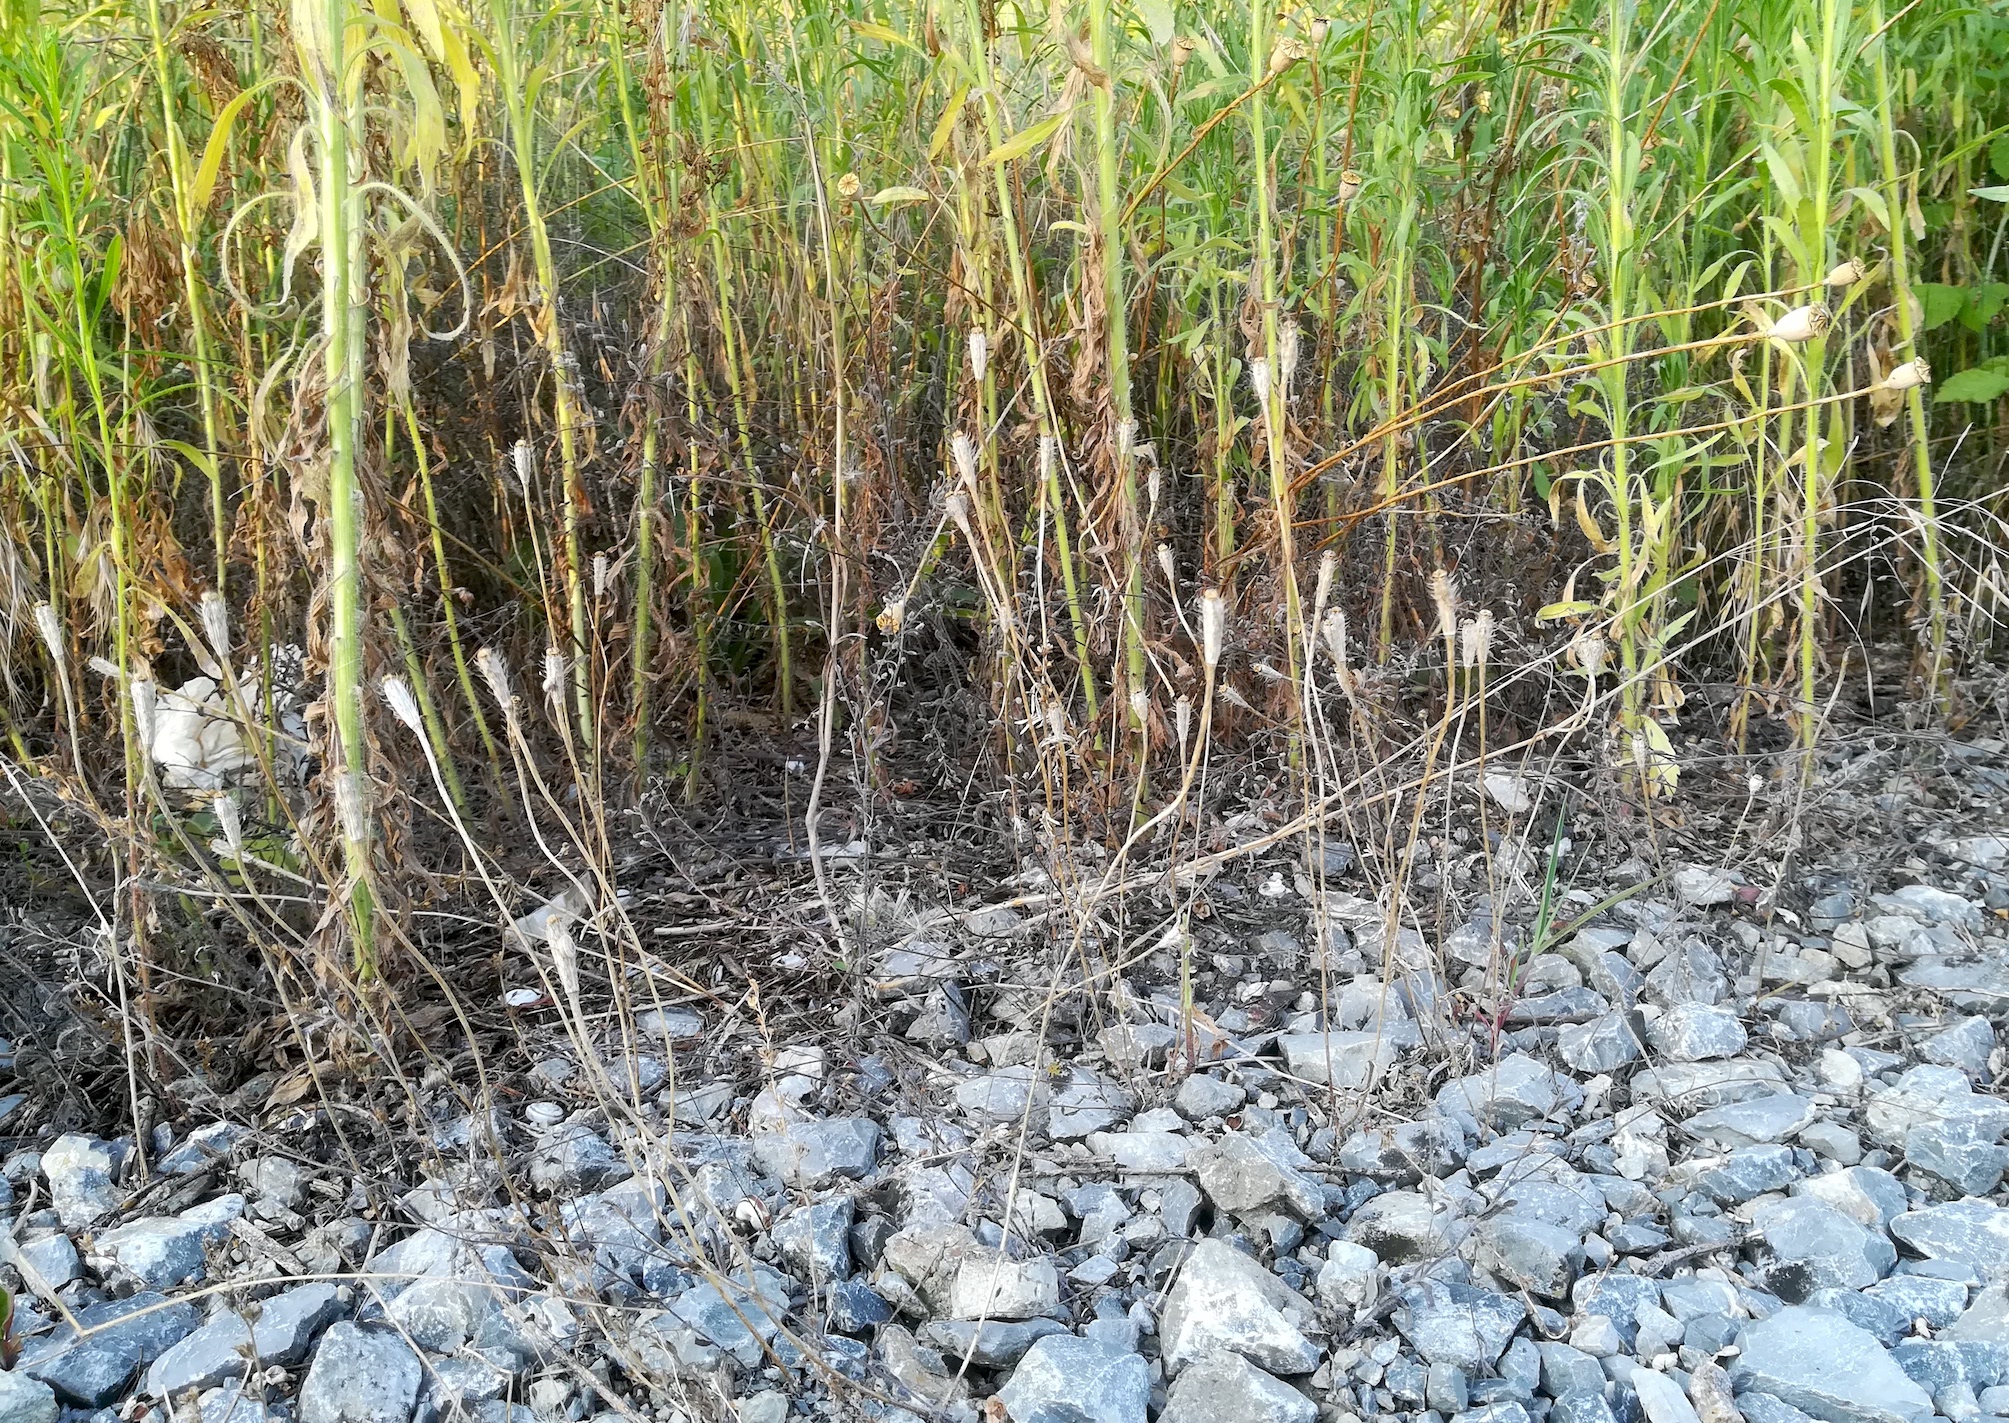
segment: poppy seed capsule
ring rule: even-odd
[[[1191,59],[1197,48],[1197,43],[1189,37],[1181,35],[1174,38],[1171,45],[1171,60],[1175,70],[1182,69]]]
[[[1309,27],[1310,41],[1315,48],[1323,43],[1329,31],[1330,21],[1324,17],[1320,17],[1313,20]]]
[[[1337,196],[1341,202],[1351,202],[1359,193],[1363,183],[1363,177],[1357,170],[1345,169],[1340,176],[1337,191]]]
[[[847,202],[857,200],[862,190],[862,181],[855,172],[847,172],[838,178],[835,187],[839,197]]]
[[[1859,259],[1852,258],[1837,265],[1828,272],[1825,278],[1825,285],[1832,289],[1848,288],[1864,280],[1867,274],[1865,266]]]
[[[1901,391],[1923,386],[1931,380],[1931,367],[1923,358],[1915,358],[1895,367],[1886,377],[1882,384],[1886,390]]]
[[[1791,309],[1773,323],[1768,334],[1782,341],[1792,343],[1805,342],[1825,334],[1831,327],[1832,319],[1827,308],[1818,302]]]

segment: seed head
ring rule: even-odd
[[[1176,699],[1174,709],[1174,723],[1182,754],[1184,753],[1189,739],[1192,711],[1192,704],[1189,697],[1182,695]]]
[[[57,668],[61,670],[66,664],[66,646],[57,614],[50,603],[43,601],[34,605],[33,616],[37,631]]]
[[[846,172],[837,179],[835,188],[839,198],[848,203],[856,200],[862,192],[862,181],[856,172]]]
[[[1833,267],[1825,276],[1825,285],[1831,289],[1840,289],[1850,287],[1864,280],[1867,274],[1865,264],[1859,259],[1851,258]]]
[[[1278,40],[1269,58],[1268,71],[1271,76],[1280,75],[1293,65],[1309,57],[1310,48],[1304,41],[1293,37],[1285,37]]]
[[[1181,35],[1175,37],[1171,44],[1171,61],[1175,71],[1182,70],[1197,50],[1197,42],[1188,36]]]
[[[541,689],[556,710],[562,706],[562,695],[568,659],[556,644],[548,644],[543,657],[543,671]]]
[[[1251,358],[1249,365],[1250,382],[1259,405],[1267,411],[1271,386],[1269,363],[1265,357]]]
[[[1329,32],[1330,22],[1326,17],[1321,16],[1312,20],[1309,27],[1310,42],[1314,50],[1322,45]]]
[[[476,663],[494,698],[506,715],[514,717],[514,694],[507,666],[500,654],[490,647],[483,647],[476,650]]]
[[[150,677],[134,677],[130,684],[132,696],[134,719],[142,753],[150,762],[157,725],[157,686]]]
[[[1317,578],[1313,608],[1313,620],[1316,622],[1329,596],[1336,573],[1337,556],[1334,549],[1328,548],[1322,554]]]
[[[386,676],[381,683],[381,695],[393,715],[415,736],[422,735],[419,709],[412,691],[402,679],[395,676]]]
[[[1464,620],[1460,629],[1461,665],[1469,670],[1487,663],[1494,624],[1492,612],[1484,609],[1475,618]]]
[[[957,431],[952,435],[951,442],[952,457],[959,477],[966,489],[974,496],[977,487],[976,480],[978,452],[974,441],[965,432]]]
[[[1155,553],[1157,560],[1168,585],[1176,591],[1177,586],[1176,567],[1173,551],[1168,543],[1161,542],[1156,545]]]
[[[527,491],[534,472],[534,454],[530,443],[524,439],[519,439],[512,448],[513,465],[517,481],[520,487]]]
[[[1203,590],[1201,597],[1200,615],[1203,660],[1209,669],[1217,668],[1221,658],[1225,634],[1226,610],[1224,595],[1216,587]]]
[[[986,376],[988,358],[988,341],[986,333],[980,328],[972,328],[967,335],[967,350],[969,363],[973,379],[980,385]]]
[[[1812,303],[1792,309],[1772,323],[1769,333],[1772,337],[1788,343],[1801,343],[1818,337],[1826,333],[1832,325],[1832,317],[1824,304]]]
[[[1150,703],[1147,691],[1143,687],[1132,689],[1128,698],[1129,707],[1133,720],[1140,725],[1147,724],[1150,708]]]
[[[199,613],[205,636],[219,664],[227,665],[230,657],[230,632],[228,606],[222,593],[212,589],[203,593],[199,605]]]
[[[1447,640],[1455,640],[1457,633],[1457,619],[1455,586],[1451,577],[1446,570],[1439,568],[1433,572],[1431,579],[1431,595],[1439,618],[1439,635]]]
[[[1885,378],[1882,384],[1886,390],[1901,391],[1923,386],[1931,380],[1931,367],[1923,358],[1915,358],[1895,367]]]
[[[596,599],[602,599],[606,596],[610,580],[611,566],[605,551],[595,554],[593,562],[593,580]]]
[[[1342,171],[1339,177],[1337,195],[1340,202],[1345,203],[1350,202],[1357,197],[1363,184],[1363,176],[1356,170],[1350,168]]]
[[[217,819],[224,842],[234,858],[242,858],[244,846],[241,816],[235,798],[227,793],[218,795],[211,803],[211,808]]]

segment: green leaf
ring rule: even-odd
[[[1552,603],[1541,608],[1536,615],[1538,621],[1550,621],[1594,613],[1599,609],[1596,604],[1580,600],[1576,601]]]
[[[1963,287],[1949,284],[1920,282],[1914,284],[1913,289],[1923,305],[1923,330],[1931,331],[1951,320],[1960,312],[1967,300],[1967,290]]]
[[[1025,155],[1044,144],[1068,118],[1068,110],[1063,110],[1035,123],[1006,140],[984,157],[982,161],[985,166],[1004,163]]]
[[[1961,324],[1971,331],[1978,333],[2000,312],[2005,302],[2009,300],[2009,284],[1994,282],[1978,283],[1971,289],[1968,300],[1960,315]]]
[[[1999,186],[1977,187],[1969,190],[1971,195],[1996,202],[2009,202],[2009,185]]]
[[[926,201],[929,195],[924,189],[908,186],[888,186],[871,195],[866,201],[874,206],[897,206]]]
[[[1936,403],[1988,403],[2009,391],[2009,373],[1984,367],[1977,367],[1961,371],[1936,385],[1934,397]]]
[[[1154,43],[1162,46],[1169,43],[1175,35],[1175,21],[1173,0],[1137,0],[1136,9]]]
[[[2005,133],[1994,140],[1989,149],[1990,166],[1998,177],[2009,179],[2009,133]]]

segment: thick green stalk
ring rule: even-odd
[[[1125,691],[1131,727],[1141,739],[1147,730],[1140,704],[1146,688],[1144,628],[1143,512],[1139,505],[1129,361],[1124,255],[1126,236],[1121,227],[1122,204],[1119,189],[1119,161],[1114,91],[1117,80],[1114,21],[1111,0],[1089,0],[1091,56],[1100,76],[1091,85],[1095,131],[1097,248],[1100,264],[1099,280],[1105,315],[1105,357],[1110,425],[1105,434],[1112,452],[1122,520]]]
[[[1876,131],[1885,202],[1890,219],[1887,232],[1899,343],[1892,360],[1903,363],[1917,358],[1915,321],[1912,307],[1903,176],[1897,158],[1887,55],[1883,0],[1868,0],[1868,21],[1875,47]],[[1949,698],[1946,610],[1940,560],[1935,480],[1922,387],[1915,385],[1904,394],[1921,523],[1922,559],[1927,619],[1927,693],[1943,713]]]
[[[997,206],[1013,293],[1013,315],[1032,390],[1037,421],[1041,433],[1052,440],[1055,457],[1045,460],[1041,494],[1055,521],[1055,544],[1088,718],[1093,722],[1098,710],[1097,680],[1090,654],[1071,541],[1070,526],[1059,469],[1060,427],[1038,338],[1031,288],[1007,163],[991,164]],[[1002,105],[992,58],[976,0],[965,0],[965,13],[983,92],[981,109],[990,146],[994,150],[1005,141]]]
[[[353,102],[349,74],[351,0],[321,0],[319,23],[310,15],[294,24],[314,94],[320,163],[318,202],[323,269],[322,316],[329,470],[328,679],[335,730],[338,817],[349,884],[349,913],[354,964],[359,976],[374,976],[371,820],[363,696],[365,677],[360,550],[363,492],[356,472],[362,437],[366,348],[367,274],[363,250],[360,156],[352,145]]]

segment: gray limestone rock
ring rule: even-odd
[[[1738,1391],[1755,1390],[1771,1395],[1827,1423],[1908,1423],[1932,1412],[1931,1397],[1910,1379],[1875,1338],[1838,1314],[1805,1306],[1790,1306],[1743,1329],[1738,1342],[1740,1351],[1730,1371]]]
[[[1829,1204],[1807,1195],[1763,1204],[1752,1215],[1753,1226],[1762,1239],[1761,1267],[1767,1287],[1784,1299],[1798,1303],[1819,1289],[1862,1289],[1882,1279],[1896,1265],[1896,1251],[1881,1230],[1871,1230]]]
[[[1582,1093],[1575,1083],[1529,1055],[1519,1054],[1503,1059],[1484,1070],[1446,1084],[1435,1096],[1439,1110],[1449,1115],[1462,1115],[1499,1130],[1510,1130],[1557,1113],[1570,1111],[1582,1102]]]
[[[1647,1040],[1657,1053],[1672,1061],[1691,1062],[1733,1057],[1746,1047],[1747,1033],[1737,1014],[1731,1008],[1700,1002],[1679,1002],[1648,1022],[1646,1029]]]
[[[1459,1284],[1429,1282],[1407,1290],[1393,1318],[1397,1328],[1428,1362],[1454,1365],[1473,1375],[1491,1371],[1525,1319],[1525,1308],[1516,1301],[1491,1291]]]
[[[1216,1351],[1231,1351],[1272,1372],[1289,1375],[1309,1372],[1318,1365],[1319,1352],[1300,1330],[1298,1321],[1310,1313],[1305,1301],[1259,1263],[1219,1240],[1201,1240],[1186,1258],[1166,1299],[1159,1334],[1167,1372],[1172,1374]]]
[[[1311,1165],[1284,1131],[1275,1128],[1259,1136],[1240,1132],[1226,1133],[1214,1146],[1195,1151],[1191,1158],[1203,1189],[1218,1208],[1241,1217],[1282,1206],[1308,1222],[1324,1215],[1324,1187],[1307,1173]]]
[[[2009,1210],[1982,1200],[1970,1199],[1902,1214],[1889,1221],[1889,1231],[1899,1244],[1924,1258],[1965,1264],[1990,1283],[2009,1280]]]
[[[331,1326],[323,1336],[300,1388],[297,1406],[300,1423],[405,1423],[411,1416],[423,1373],[420,1360],[396,1333],[365,1330],[345,1321]]]
[[[1318,1410],[1309,1398],[1233,1353],[1216,1353],[1187,1368],[1173,1384],[1158,1423],[1315,1423]]]
[[[1071,1335],[1059,1334],[1036,1340],[997,1395],[1013,1423],[1145,1423],[1151,1388],[1149,1368],[1142,1355]]]
[[[71,1134],[59,1137],[42,1151],[40,1166],[49,1186],[51,1202],[66,1230],[75,1231],[84,1228],[117,1205],[122,1195],[111,1179],[114,1164],[111,1146],[87,1135]]]

